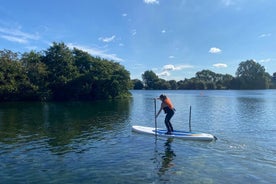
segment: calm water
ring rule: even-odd
[[[134,98],[127,100],[91,102],[51,103],[0,103],[0,184],[21,183],[64,183],[68,184],[75,183],[160,183],[270,183],[276,182],[276,90],[271,90],[258,91],[131,91]],[[219,138],[216,142],[205,142],[187,141],[175,139],[157,138],[131,132],[131,125],[137,125],[154,126],[154,106],[153,97],[157,97],[162,93],[169,95],[177,110],[172,120],[175,129],[188,130],[189,109],[192,105],[192,130],[210,133]],[[163,122],[164,114],[158,117],[158,127],[165,127]],[[156,104],[159,109],[160,102]]]

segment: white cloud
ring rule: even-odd
[[[125,17],[129,14],[126,13],[123,13],[122,16]]]
[[[168,59],[174,59],[176,57],[172,55],[168,57],[170,58]]]
[[[106,37],[104,38],[100,37],[99,40],[106,43],[112,42],[115,38],[117,36],[114,35],[110,37]]]
[[[265,59],[259,60],[259,63],[264,63],[272,61],[271,60],[271,58],[269,58]]]
[[[144,0],[144,3],[149,4],[159,4],[159,1],[157,0]]]
[[[116,56],[116,54],[109,54],[105,52],[107,51],[96,49],[97,48],[92,48],[85,46],[83,46],[71,43],[68,43],[67,46],[72,49],[73,47],[74,49],[74,47],[84,51],[87,52],[93,56],[97,56],[103,58],[113,60],[119,62],[125,61],[123,59]]]
[[[171,64],[167,64],[169,65],[164,65],[163,67],[163,71],[170,71],[175,70],[175,66]]]
[[[228,67],[227,64],[221,63],[216,63],[218,64],[213,64],[214,67],[219,68],[224,68]]]
[[[189,68],[193,68],[193,66],[189,65],[181,65],[175,66],[171,64],[167,64],[169,65],[164,65],[163,67],[163,71],[170,71],[181,70]]]
[[[259,38],[270,37],[271,35],[271,33],[266,33],[259,35]]]
[[[157,74],[158,76],[165,77],[169,76],[172,74],[169,72],[173,71],[177,71],[189,68],[193,68],[193,66],[189,65],[180,65],[176,66],[171,64],[167,64],[169,65],[164,65],[162,69],[162,72]]]
[[[25,44],[29,42],[31,40],[38,40],[40,38],[38,34],[31,34],[23,32],[22,32],[20,28],[13,28],[11,29],[0,27],[0,37],[6,40],[13,42],[22,43],[20,44]]]
[[[163,72],[156,74],[161,77],[165,77],[170,76],[170,73],[167,71],[163,71]]]
[[[164,33],[162,34],[166,33],[166,30],[162,30],[161,33]]]
[[[209,53],[216,54],[222,52],[221,49],[215,47],[211,47],[213,48],[210,48]]]
[[[137,33],[136,29],[133,29],[132,32],[132,36],[135,36]]]
[[[15,42],[23,44],[28,43],[28,40],[27,39],[14,36],[5,35],[1,35],[1,39],[2,38],[9,41],[14,42]]]

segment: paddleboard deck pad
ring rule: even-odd
[[[170,134],[166,134],[167,132],[167,130],[161,129],[159,128],[155,129],[154,127],[136,126],[132,126],[132,131],[139,133],[154,135],[165,137],[178,138],[188,140],[193,140],[206,141],[210,141],[215,140],[215,136],[214,136],[210,134],[198,132],[189,132],[176,130],[174,131]]]

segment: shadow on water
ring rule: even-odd
[[[15,145],[28,142],[40,140],[47,142],[49,148],[53,153],[61,154],[71,150],[70,145],[77,139],[78,143],[96,140],[94,141],[105,139],[106,135],[119,133],[121,128],[122,130],[128,123],[130,110],[132,99],[127,99],[123,100],[98,101],[94,102],[61,102],[57,103],[53,102],[48,103],[20,102],[4,103],[0,104],[0,143]]]

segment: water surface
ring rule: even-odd
[[[110,183],[273,183],[276,179],[276,115],[276,90],[236,91],[132,91],[133,99],[123,100],[88,102],[32,103],[0,103],[0,183]],[[188,130],[189,108],[192,107],[192,130],[210,133],[219,138],[214,142],[206,142],[186,141],[175,139],[157,138],[131,132],[131,125],[154,126],[154,103],[153,98],[158,96],[162,93],[168,94],[175,106],[176,113],[172,120],[175,129]],[[158,127],[164,127],[164,116],[162,113],[157,120]],[[161,102],[157,102],[158,109]]]

